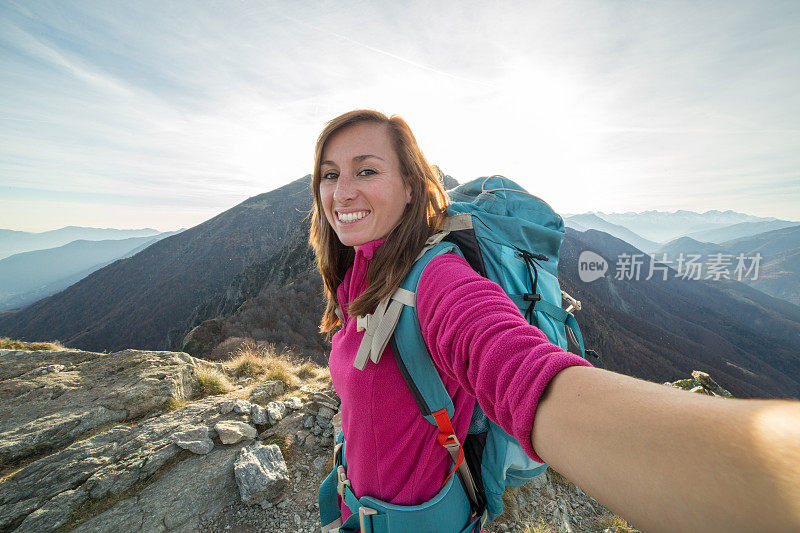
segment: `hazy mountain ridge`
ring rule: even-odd
[[[133,257],[100,270],[69,289],[21,311],[0,316],[0,333],[29,339],[60,338],[64,343],[110,350],[131,346],[174,347],[205,356],[232,336],[289,345],[323,362],[328,346],[316,330],[322,306],[321,284],[307,242],[307,213],[311,203],[307,177],[275,191],[259,195],[186,232],[160,241]],[[642,253],[624,241],[593,229],[583,233],[568,229],[559,270],[565,290],[588,304],[577,315],[589,347],[598,349],[609,369],[657,381],[669,381],[699,368],[719,377],[720,383],[739,397],[800,396],[798,381],[798,316],[794,307],[736,283],[613,281],[613,271],[590,285],[577,279],[577,253],[588,246],[609,259],[619,253]]]
[[[710,230],[692,233],[686,236],[705,242],[720,243],[735,239],[756,235],[770,231],[798,225],[797,222],[778,220],[769,220],[771,221],[748,222],[743,222]]]
[[[771,221],[778,220],[773,217],[759,217],[730,210],[723,211],[711,210],[701,213],[685,210],[679,210],[672,212],[649,210],[639,213],[630,212],[622,213],[612,213],[596,212],[595,214],[604,220],[627,227],[643,237],[653,241],[662,243],[690,233],[719,228],[745,222]]]
[[[739,293],[750,294],[752,290],[740,283],[684,280],[674,277],[674,270],[664,282],[658,274],[650,280],[645,280],[650,259],[645,255],[641,279],[615,280],[614,266],[619,255],[641,253],[629,244],[614,237],[595,230],[580,233],[570,228],[561,251],[559,277],[565,290],[585,304],[576,315],[588,347],[599,349],[607,368],[654,381],[667,381],[671,376],[685,374],[689,365],[710,373],[737,397],[782,396],[800,398],[800,308],[765,295],[753,298],[737,297]],[[577,256],[584,250],[591,250],[603,256],[609,264],[607,276],[585,284],[578,278]]]
[[[64,291],[40,301],[18,312],[0,315],[0,333],[16,338],[57,338],[69,346],[98,350],[110,350],[125,348],[166,348],[174,344],[178,346],[188,330],[186,320],[199,304],[219,292],[224,292],[233,278],[249,265],[264,260],[282,246],[285,238],[307,214],[311,204],[308,186],[310,175],[275,190],[253,197],[199,225],[156,243],[130,258],[124,259],[97,271]]]
[[[669,242],[659,247],[655,252],[657,258],[662,257],[666,253],[668,258],[672,258],[677,257],[680,253],[687,254],[694,254],[698,253],[705,255],[716,253],[729,253],[724,247],[714,243],[700,241],[688,236],[684,236]]]
[[[23,307],[66,288],[95,271],[117,260],[131,256],[157,241],[175,234],[179,232],[166,232],[151,236],[99,241],[77,240],[59,247],[19,253],[0,260],[0,311]]]
[[[595,229],[615,236],[633,245],[637,248],[648,253],[657,249],[659,245],[658,243],[645,238],[628,228],[619,224],[609,222],[594,214],[584,214],[580,215],[573,215],[564,219],[565,225],[579,231],[584,231],[588,229]]]
[[[699,253],[701,262],[713,261],[715,254],[724,254],[720,258],[728,263],[731,277],[738,262],[739,256],[743,256],[748,266],[755,265],[751,274],[742,278],[743,282],[774,297],[783,299],[795,305],[800,305],[800,224],[762,233],[757,235],[738,238],[718,244],[700,242],[688,237],[682,237],[663,246],[658,249],[656,259],[662,258],[665,253],[668,260],[675,262],[682,253],[686,258],[690,254]]]
[[[99,228],[69,226],[58,229],[39,233],[0,229],[0,259],[19,253],[30,251],[59,247],[77,240],[88,240],[92,241],[107,240],[116,240],[134,237],[147,237],[157,235],[158,231],[151,228],[124,230],[109,228]]]

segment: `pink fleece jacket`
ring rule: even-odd
[[[444,384],[454,401],[455,415],[452,421],[458,439],[464,443],[476,397],[488,417],[517,439],[532,459],[542,462],[531,446],[530,437],[538,401],[549,381],[562,369],[576,365],[591,366],[587,361],[550,343],[542,331],[528,323],[498,285],[477,274],[460,255],[445,254],[431,261],[422,275],[417,293],[416,306],[423,337]],[[333,337],[329,366],[334,387],[341,400],[342,429],[347,442],[347,474],[357,498],[367,495],[398,505],[417,505],[430,499],[438,492],[449,471],[451,459],[445,449],[436,442],[437,428],[423,418],[396,364],[391,346],[387,347],[378,364],[368,361],[362,372],[352,365],[364,332],[356,332],[356,320],[347,314],[347,305],[366,289],[365,278],[369,262],[383,239],[362,245],[336,294],[344,315],[344,325]],[[340,501],[343,521],[351,514],[349,508]]]

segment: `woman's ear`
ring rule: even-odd
[[[404,186],[405,191],[406,195],[406,204],[411,204],[412,202],[413,197],[412,192],[410,185],[406,183]]]

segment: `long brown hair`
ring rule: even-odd
[[[343,245],[326,218],[320,197],[321,163],[325,144],[334,132],[359,122],[372,122],[386,125],[399,160],[404,183],[411,188],[412,203],[406,205],[401,221],[390,233],[383,244],[377,249],[368,267],[366,278],[367,287],[364,293],[351,302],[347,310],[349,316],[361,316],[372,312],[381,301],[396,291],[428,237],[440,229],[446,214],[447,198],[438,173],[425,159],[409,126],[401,117],[394,115],[390,117],[374,110],[354,110],[331,119],[320,134],[315,147],[315,160],[311,187],[314,199],[309,240],[316,256],[317,267],[323,279],[326,302],[326,308],[320,323],[320,331],[329,333],[341,323],[335,311],[338,306],[336,290],[354,259],[354,248]]]

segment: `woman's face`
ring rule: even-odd
[[[360,122],[340,129],[330,136],[325,146],[320,167],[320,197],[327,220],[343,244],[357,249],[365,243],[385,237],[400,221],[406,206],[411,200],[410,188],[406,186],[400,171],[400,163],[393,147],[387,126],[372,122]]]

